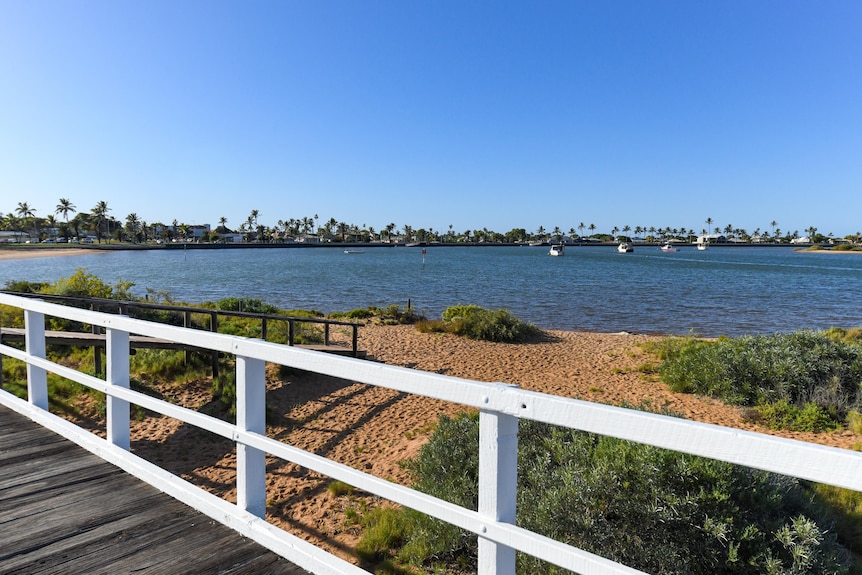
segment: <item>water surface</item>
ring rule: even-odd
[[[546,247],[429,247],[424,255],[419,248],[368,248],[357,254],[346,254],[342,248],[314,248],[122,251],[71,256],[0,261],[0,286],[10,280],[55,281],[83,268],[112,284],[121,279],[134,282],[133,292],[143,296],[148,289],[168,291],[175,300],[196,303],[234,296],[259,298],[284,309],[315,309],[326,313],[370,306],[411,305],[429,318],[438,318],[446,306],[472,303],[488,308],[506,308],[522,319],[547,329],[676,334],[694,333],[705,336],[784,332],[800,329],[862,326],[862,255],[800,252],[781,247],[716,247],[703,252],[687,246],[674,253],[663,253],[656,247],[637,246],[633,254],[618,254],[614,247],[568,247],[564,257],[548,257]]]

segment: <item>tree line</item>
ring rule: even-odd
[[[246,242],[282,242],[299,239],[327,242],[396,242],[490,243],[549,242],[572,240],[611,241],[630,240],[635,237],[651,241],[694,241],[698,236],[722,234],[726,237],[746,242],[787,243],[801,237],[799,230],[783,231],[773,219],[766,228],[750,231],[729,224],[722,227],[708,217],[700,228],[617,225],[607,232],[597,231],[596,224],[580,222],[566,230],[558,226],[548,229],[540,226],[534,232],[518,227],[502,233],[488,228],[457,230],[450,224],[447,229],[417,228],[407,224],[399,226],[393,222],[379,227],[353,224],[331,218],[322,220],[317,214],[277,221],[273,226],[260,223],[260,210],[254,209],[232,229],[227,227],[229,220],[224,216],[219,218],[217,228],[208,229],[172,220],[170,224],[143,221],[136,213],[129,213],[123,222],[114,218],[106,201],[100,201],[88,211],[80,211],[68,198],[60,198],[53,212],[43,217],[27,202],[20,202],[12,212],[0,214],[0,229],[17,233],[19,242],[26,235],[30,241],[76,241],[80,238],[94,237],[96,242],[109,241],[140,243],[156,241],[183,241],[218,242],[237,234]],[[835,240],[832,233],[822,234],[815,225],[802,230],[813,244]],[[854,243],[862,243],[862,234],[856,232],[843,238]]]

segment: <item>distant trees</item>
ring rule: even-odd
[[[107,215],[110,210],[106,201],[99,201],[90,212],[95,220],[95,228],[97,240],[100,244],[102,237],[104,224],[107,219]]]
[[[136,213],[130,213],[126,218],[126,222],[125,226],[126,232],[133,243],[138,243],[141,239],[142,224]]]
[[[54,213],[58,215],[62,214],[65,224],[62,229],[64,238],[68,239],[69,213],[76,213],[76,207],[69,199],[61,198],[55,209]]]
[[[448,224],[448,231],[439,232],[430,227],[418,227],[403,225],[400,234],[396,224],[391,222],[377,229],[364,223],[360,225],[331,218],[319,221],[319,215],[279,219],[276,225],[270,227],[260,222],[260,210],[252,209],[242,224],[236,228],[245,241],[289,241],[302,235],[315,236],[322,241],[330,241],[393,242],[399,235],[409,241],[456,243],[549,241],[559,241],[565,236],[610,241],[619,237],[644,238],[654,241],[666,241],[670,239],[693,241],[698,228],[635,225],[609,226],[610,234],[596,234],[596,224],[581,221],[566,230],[558,226],[548,229],[541,225],[532,233],[518,227],[504,233],[486,228],[469,228],[460,233],[455,231],[453,224]],[[88,212],[78,212],[74,203],[69,198],[60,198],[52,214],[43,218],[37,217],[35,209],[27,202],[19,202],[13,214],[0,214],[0,229],[28,233],[37,241],[45,232],[59,229],[59,234],[66,238],[92,233],[100,243],[105,238],[143,242],[153,239],[175,238],[180,235],[179,224],[175,219],[173,227],[161,225],[150,226],[134,212],[126,216],[125,224],[110,216],[111,209],[106,201],[100,201]],[[716,225],[712,217],[704,219],[702,234],[724,233],[729,239],[749,241],[753,238],[776,243],[787,242],[800,236],[798,232],[783,232],[775,219],[767,224],[771,231],[762,231],[757,227],[751,236],[745,229],[728,224],[723,227]],[[202,241],[217,241],[231,231],[226,226],[228,218],[222,215],[218,220],[218,226],[208,234],[195,233]],[[813,243],[833,240],[833,234],[820,235],[814,225],[805,230]],[[845,241],[858,242],[859,233],[842,236]]]
[[[38,242],[39,237],[36,225],[35,210],[26,202],[19,202],[16,211],[17,215],[21,218],[25,226],[28,221],[32,222],[33,228],[33,239]]]

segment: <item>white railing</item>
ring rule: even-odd
[[[479,537],[478,573],[490,575],[514,574],[515,549],[578,573],[594,575],[632,574],[641,572],[515,526],[518,420],[530,419],[862,491],[862,454],[855,452],[631,410],[522,390],[512,385],[483,383],[238,337],[182,328],[78,309],[0,293],[0,303],[24,309],[26,333],[24,351],[0,344],[0,353],[27,363],[28,395],[26,402],[0,389],[0,402],[61,434],[112,463],[315,574],[368,573],[266,522],[265,457],[268,453],[473,532]],[[266,437],[264,367],[267,362],[456,403],[480,410],[479,508],[474,512]],[[150,336],[236,356],[237,416],[234,425],[129,389],[129,334]],[[237,504],[228,502],[130,453],[130,403],[233,440],[237,446]],[[107,367],[105,381],[46,360],[45,316],[61,317],[101,327],[107,334]],[[107,439],[102,439],[48,412],[47,372],[84,384],[107,395]]]

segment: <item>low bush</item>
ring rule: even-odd
[[[821,407],[810,402],[800,406],[793,405],[783,398],[773,403],[760,405],[755,408],[760,417],[760,421],[773,429],[779,430],[784,429],[792,431],[815,432],[821,432],[836,429],[840,424]]]
[[[3,290],[8,291],[22,293],[39,293],[49,284],[46,282],[30,282],[22,280],[10,280],[5,283]]]
[[[251,313],[274,314],[280,312],[276,306],[266,303],[261,300],[256,298],[238,297],[231,297],[218,300],[214,302],[213,307],[218,310],[227,311],[239,311]]]
[[[443,312],[441,321],[427,321],[419,323],[416,327],[422,332],[447,332],[478,340],[509,343],[521,342],[537,335],[539,331],[534,325],[521,321],[506,309],[492,310],[485,309],[475,305],[459,305],[449,307]]]
[[[64,296],[113,299],[130,301],[134,299],[129,291],[135,284],[120,280],[113,286],[106,283],[97,276],[87,273],[83,268],[79,268],[73,275],[67,278],[62,278],[51,284],[42,287],[40,293]]]
[[[424,317],[411,307],[405,309],[397,305],[393,304],[382,308],[373,306],[351,310],[347,312],[333,312],[327,316],[332,319],[351,320],[374,320],[386,325],[393,325],[414,324],[425,319]]]
[[[524,421],[519,434],[518,525],[646,572],[660,574],[848,573],[849,556],[832,531],[832,520],[810,502],[810,497],[796,480],[777,475],[607,437]],[[478,453],[478,416],[442,418],[434,435],[409,466],[419,490],[469,508],[477,509]],[[456,569],[475,569],[476,536],[411,510],[403,511],[408,520],[403,529],[398,557],[415,565],[442,562]],[[561,573],[560,569],[519,553],[516,572],[524,574]]]
[[[660,377],[675,391],[701,394],[720,398],[728,403],[744,406],[768,406],[782,401],[796,408],[809,419],[814,415],[813,406],[836,423],[843,423],[850,410],[859,410],[862,399],[859,385],[862,380],[862,347],[822,332],[801,331],[767,336],[746,336],[734,339],[722,338],[714,342],[699,341],[692,338],[676,338],[652,349],[660,353],[663,360],[659,368]]]

